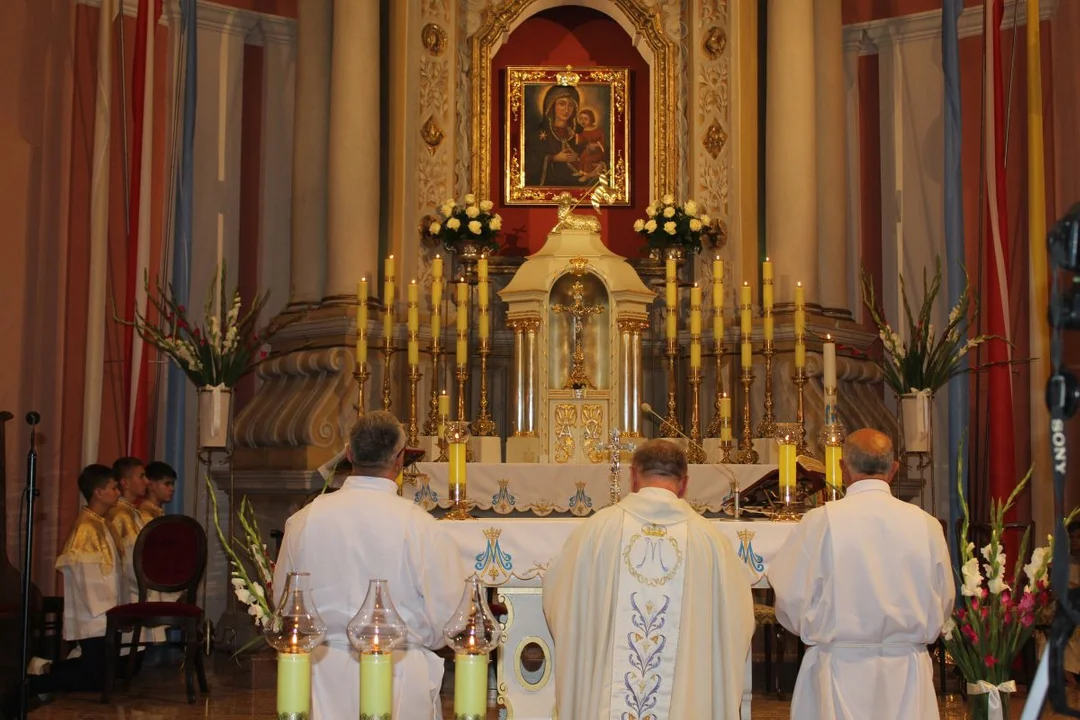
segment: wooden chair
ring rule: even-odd
[[[209,693],[198,639],[203,619],[203,609],[196,604],[197,588],[203,576],[207,560],[207,541],[205,531],[197,521],[184,515],[167,515],[155,519],[145,526],[136,540],[133,558],[139,589],[139,602],[115,606],[107,612],[105,686],[101,702],[108,702],[112,693],[117,659],[122,647],[130,647],[124,690],[129,691],[142,627],[175,626],[182,628],[185,648],[184,667],[188,702],[195,703],[193,675],[197,674],[200,691],[204,694]],[[182,593],[180,602],[147,601],[147,593],[152,590],[164,593]],[[131,643],[122,643],[121,633],[128,630],[134,631]]]

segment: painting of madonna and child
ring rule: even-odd
[[[588,195],[600,181],[606,184],[614,205],[629,205],[628,103],[629,72],[627,68],[594,67],[577,69],[573,68],[508,67],[506,71],[506,203],[521,205],[554,205],[561,194],[568,191],[575,197]]]

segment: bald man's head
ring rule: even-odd
[[[892,440],[886,435],[876,430],[865,428],[856,431],[848,435],[844,443],[842,464],[845,484],[849,485],[862,479],[873,478],[891,482],[896,472],[898,465],[894,457]]]

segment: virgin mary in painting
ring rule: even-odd
[[[530,186],[573,187],[588,185],[595,181],[598,168],[603,169],[604,164],[598,157],[604,157],[604,148],[591,136],[598,133],[595,128],[584,128],[579,123],[580,95],[578,89],[572,86],[554,85],[547,89],[543,101],[543,113],[539,125],[525,130],[525,184]],[[588,169],[583,168],[582,152],[588,155]],[[589,111],[588,116],[595,120],[596,112]]]

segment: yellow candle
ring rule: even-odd
[[[482,309],[489,307],[490,294],[488,281],[486,279],[478,282],[478,307]]]
[[[665,277],[668,282],[673,282],[676,277],[676,264],[674,258],[669,258],[666,260],[666,264],[665,268],[666,272]]]
[[[408,364],[411,366],[419,366],[419,355],[418,342],[415,338],[415,336],[411,336],[407,343],[408,359]]]
[[[690,331],[691,335],[700,335],[701,331],[701,288],[695,283],[690,292],[691,315],[690,320]]]
[[[667,313],[665,321],[665,335],[666,339],[671,340],[677,339],[677,322],[676,313],[672,311]]]
[[[416,333],[419,329],[418,302],[418,286],[415,279],[410,282],[408,289],[407,328],[410,333]]]
[[[455,654],[454,718],[478,718],[487,717],[488,654]]]
[[[773,280],[773,265],[769,257],[766,258],[762,265],[762,274],[763,280]]]
[[[825,452],[826,482],[831,486],[838,488],[842,485],[842,474],[840,465],[840,461],[842,457],[842,446],[825,445]]]
[[[311,713],[311,673],[309,653],[293,653],[278,653],[277,682],[277,716],[295,717],[306,716]]]
[[[448,476],[451,499],[463,499],[465,495],[466,479],[466,444],[462,442],[448,442]]]
[[[806,320],[805,310],[801,307],[796,307],[794,315],[795,323],[795,333],[797,336],[801,336],[805,334]]]
[[[385,260],[385,277],[392,280],[395,276],[395,260],[392,254]]]
[[[806,364],[806,352],[805,343],[797,340],[795,347],[795,368],[805,368]]]
[[[677,295],[677,284],[673,281],[669,280],[666,284],[665,289],[665,299],[666,305],[670,308],[675,308],[677,305],[678,296]]]
[[[478,328],[478,336],[480,340],[487,340],[490,335],[490,324],[489,315],[486,307],[481,306],[479,313]]]
[[[723,281],[724,267],[724,263],[719,255],[716,255],[712,264],[712,268],[714,283],[719,283],[722,285]]]
[[[793,443],[779,443],[779,475],[781,488],[794,488],[796,477],[796,445]]]
[[[441,335],[442,328],[441,313],[437,305],[432,311],[431,318],[431,335],[432,339],[439,338]]]
[[[746,368],[752,367],[752,347],[750,341],[742,342],[741,349],[741,367]]]
[[[443,260],[440,255],[437,254],[433,260],[432,267],[432,275],[434,280],[442,280],[443,276]]]
[[[360,713],[372,718],[390,717],[392,712],[392,665],[391,654],[387,652],[379,653],[360,653]]]
[[[488,260],[486,256],[481,256],[478,261],[477,266],[477,277],[479,282],[487,282],[488,278]]]
[[[805,307],[805,289],[799,281],[797,284],[795,291],[795,297],[794,304],[796,308],[801,308]]]
[[[467,339],[459,335],[456,344],[456,365],[463,368],[467,363]]]
[[[773,296],[774,287],[771,281],[763,283],[762,290],[762,298],[763,308],[767,310],[772,310],[774,303],[774,294]]]
[[[699,340],[692,339],[690,347],[690,367],[693,369],[700,369],[701,365],[701,345]]]
[[[752,291],[748,283],[745,280],[740,290],[740,305],[745,306],[752,304]]]
[[[729,441],[733,438],[730,424],[732,409],[732,404],[730,396],[725,392],[722,396],[721,400],[720,415],[722,420],[729,421],[721,425],[721,435],[720,439],[723,441]]]
[[[449,415],[449,397],[444,389],[438,397],[438,413],[440,417],[445,417]]]
[[[367,298],[368,300],[368,283],[365,277],[358,282],[357,291],[358,302],[356,316],[356,326],[358,331],[366,330],[368,317]]]
[[[367,341],[365,336],[356,340],[356,360],[358,364],[364,364],[367,360]]]
[[[752,333],[752,325],[751,306],[752,300],[751,289],[745,281],[743,285],[740,289],[740,308],[741,334],[748,336]]]
[[[432,282],[431,291],[432,308],[435,310],[441,309],[444,283],[441,277],[435,277]]]
[[[764,337],[766,341],[772,341],[774,337],[774,316],[770,313],[765,315],[763,319]]]
[[[384,316],[384,330],[383,328],[384,338],[392,339],[393,335],[393,325],[394,321],[392,304],[388,304]]]
[[[724,334],[724,320],[722,311],[716,311],[713,318],[713,326],[714,340],[718,341],[722,339]]]

